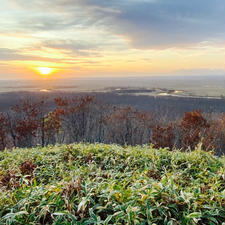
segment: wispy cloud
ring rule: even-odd
[[[0,61],[33,61],[42,61],[55,62],[59,62],[63,60],[65,59],[60,59],[48,57],[42,57],[33,55],[25,54],[21,51],[5,48],[0,48]]]
[[[98,21],[113,32],[120,35],[125,35],[135,47],[140,48],[146,47],[157,48],[177,47],[177,45],[188,45],[205,41],[210,40],[219,42],[224,40],[225,30],[221,29],[225,23],[225,2],[220,0],[191,0],[187,1],[173,0],[156,0],[154,1],[131,1],[131,3],[128,1],[108,1],[103,4],[96,1],[93,4],[93,1],[84,1],[81,5],[91,11],[92,19],[96,22]],[[103,10],[99,13],[99,8],[110,8],[114,7],[118,13],[108,13]]]
[[[14,1],[14,4],[18,5],[24,10],[28,10],[33,9],[34,13],[30,14],[21,21],[19,20],[22,27],[33,31],[38,30],[63,30],[79,27],[84,29],[94,25],[100,29],[110,30],[114,34],[123,35],[127,37],[135,47],[173,47],[177,45],[187,45],[204,41],[209,40],[221,41],[225,34],[225,30],[221,29],[224,25],[225,21],[225,2],[221,0],[191,0],[187,1],[173,0],[138,1],[116,0],[99,1],[93,0],[80,0],[76,1],[66,0],[56,0],[53,5],[52,2],[45,0],[32,0],[28,2],[24,0]],[[46,9],[46,13],[43,13],[43,9]]]

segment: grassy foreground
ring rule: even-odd
[[[76,144],[72,145],[52,146],[44,148],[20,149],[0,153],[0,224],[97,224],[141,224],[165,224],[169,225],[188,224],[223,224],[225,220],[225,162],[211,154],[198,150],[192,152],[182,153],[178,151],[171,152],[164,149],[157,150],[150,147],[123,147],[115,145],[91,144]]]

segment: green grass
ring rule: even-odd
[[[0,152],[0,224],[104,224],[141,224],[165,224],[169,225],[188,224],[223,224],[225,220],[225,160],[221,158],[215,158],[212,153],[199,150],[183,153],[179,151],[170,152],[165,149],[154,149],[150,146],[124,147],[116,145],[92,144],[76,144],[72,145],[50,146],[45,148],[17,149],[10,151]]]

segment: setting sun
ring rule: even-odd
[[[37,69],[41,75],[50,75],[48,74],[52,73],[53,69],[48,67],[38,67]]]

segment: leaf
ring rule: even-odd
[[[81,211],[82,208],[82,212],[83,211],[87,202],[87,199],[86,198],[82,198],[82,201],[79,203],[77,211],[79,211],[77,212]]]
[[[208,219],[214,222],[214,223],[219,224],[217,220],[213,217],[209,217]]]
[[[95,222],[99,221],[98,220],[98,219],[93,210],[94,209],[90,209],[89,211],[90,215]]]
[[[199,212],[194,212],[190,214],[186,217],[191,218],[201,218],[202,214]]]
[[[105,225],[107,225],[109,223],[113,216],[111,215],[110,215],[105,219],[104,224]]]
[[[67,214],[60,212],[56,212],[51,215],[58,216],[63,216]]]

